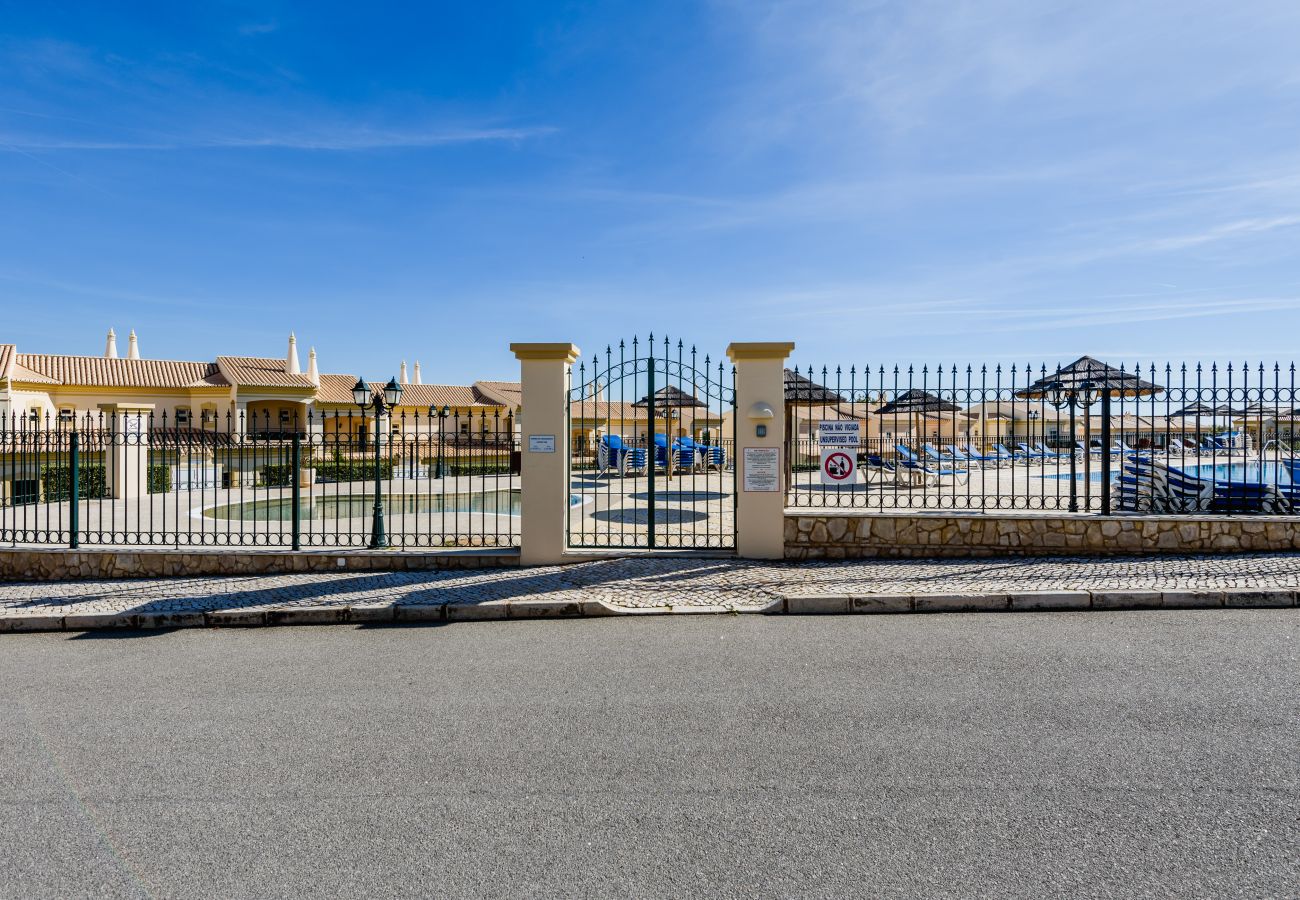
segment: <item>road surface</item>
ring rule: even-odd
[[[1292,609],[818,618],[719,616],[466,623],[424,627],[338,627],[0,636],[0,897],[145,896],[1006,896],[1296,896],[1300,890],[1300,611]]]

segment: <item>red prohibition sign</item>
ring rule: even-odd
[[[853,459],[843,452],[836,452],[829,455],[824,464],[824,470],[828,477],[835,480],[845,480],[853,474]]]

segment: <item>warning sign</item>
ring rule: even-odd
[[[860,422],[853,420],[826,420],[818,422],[818,431],[819,443],[821,447],[851,447],[856,448],[860,442]]]
[[[856,483],[856,460],[854,452],[836,449],[824,449],[821,454],[821,480],[822,484],[837,485],[852,484]]]

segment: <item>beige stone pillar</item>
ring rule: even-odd
[[[106,452],[106,488],[110,498],[121,500],[147,496],[150,432],[154,404],[102,404],[98,407],[105,413],[105,425],[110,423],[113,434]]]
[[[785,361],[794,348],[794,342],[763,342],[759,343],[732,343],[726,351],[736,368],[736,429],[737,555],[743,559],[780,559],[784,557],[785,460],[785,394],[784,373]]]
[[[568,504],[570,492],[567,476],[567,465],[570,452],[566,413],[566,402],[570,369],[581,351],[570,343],[511,343],[510,348],[521,362],[522,397],[520,418],[522,426],[521,503],[521,563],[525,565],[543,565],[561,562],[566,549]]]

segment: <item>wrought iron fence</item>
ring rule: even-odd
[[[12,416],[0,423],[0,543],[45,545],[159,546],[364,547],[374,545],[376,512],[381,514],[388,545],[404,548],[513,546],[519,544],[519,450],[511,416],[485,410],[453,416],[448,411],[400,412],[375,420],[373,413],[313,411],[299,417],[236,413],[205,419],[198,427],[146,413],[93,413],[59,418]]]
[[[1032,365],[907,367],[811,366],[786,371],[788,502],[794,507],[856,507],[882,509],[1049,510],[1110,513],[1175,514],[1300,514],[1300,412],[1294,364],[1180,364],[1110,365],[1085,357],[1067,366]],[[823,475],[823,461],[836,450],[853,455],[858,471],[847,477],[836,469]]]

